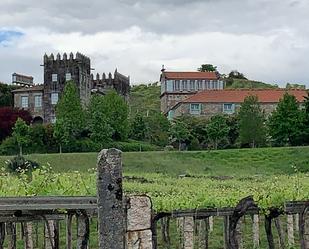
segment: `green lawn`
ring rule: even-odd
[[[123,153],[124,173],[161,173],[173,176],[184,174],[204,174],[216,176],[237,176],[258,175],[289,174],[293,173],[292,165],[294,165],[302,172],[309,172],[309,147],[289,147],[285,148],[240,149],[212,151],[190,152],[131,152]],[[90,168],[96,167],[96,161],[97,153],[69,153],[67,154],[38,154],[28,155],[27,158],[38,162],[42,165],[49,165],[57,172],[64,172],[77,170],[85,172]],[[5,167],[5,160],[10,157],[0,156],[0,167]]]

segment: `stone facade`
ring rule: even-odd
[[[209,118],[215,115],[220,114],[234,114],[238,112],[240,108],[241,103],[233,103],[235,107],[233,111],[228,112],[224,111],[223,107],[225,103],[179,103],[178,105],[173,108],[173,118],[186,114],[194,115],[195,116]],[[276,108],[277,107],[277,103],[260,103],[261,108],[267,116],[271,114]],[[200,112],[198,112],[192,113],[191,108],[191,104],[200,104]]]
[[[44,115],[43,110],[43,101],[42,103],[43,95],[43,85],[38,85],[36,86],[13,90],[12,92],[14,95],[14,107],[26,109],[30,112],[33,118],[33,122],[36,123],[43,123],[43,119]]]
[[[101,79],[98,73],[95,80],[91,72],[91,63],[90,58],[77,52],[75,56],[71,52],[68,56],[65,52],[62,56],[58,53],[56,57],[52,54],[49,56],[45,54],[43,59],[44,61],[44,84],[38,89],[37,85],[35,86],[22,88],[17,91],[13,91],[14,97],[14,105],[15,107],[28,109],[35,119],[36,116],[41,117],[45,123],[52,123],[56,121],[55,107],[64,89],[66,82],[70,80],[74,81],[78,89],[80,98],[83,106],[86,106],[90,99],[91,94],[95,93],[104,94],[113,89],[127,100],[128,100],[130,88],[130,78],[123,75],[115,71],[113,76],[110,72],[107,78],[104,73]],[[32,93],[38,94],[38,90],[42,96],[42,105],[40,113],[31,107],[35,105],[34,100],[29,94]],[[29,95],[29,107],[24,107],[20,104],[22,96]]]

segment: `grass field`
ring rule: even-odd
[[[125,173],[159,173],[166,174],[170,176],[177,176],[183,174],[203,174],[215,176],[236,176],[286,174],[292,174],[294,171],[292,165],[296,166],[300,172],[309,172],[309,147],[288,147],[286,148],[271,148],[249,149],[240,149],[194,152],[131,152],[123,153],[123,164]],[[36,154],[25,156],[43,165],[49,164],[56,172],[65,172],[78,170],[85,173],[88,169],[96,167],[96,163],[97,153],[69,153],[67,154]],[[11,157],[0,156],[0,167],[4,167],[6,159]]]

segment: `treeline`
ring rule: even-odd
[[[125,151],[137,151],[171,149],[188,150],[216,149],[249,147],[309,145],[309,100],[307,96],[304,103],[300,105],[294,96],[286,93],[277,106],[276,110],[268,116],[264,113],[256,96],[248,96],[242,104],[238,113],[231,115],[216,115],[208,119],[186,115],[181,116],[169,122],[163,114],[153,108],[148,111],[147,106],[141,106],[140,110],[136,104],[133,112],[123,98],[112,91],[105,95],[92,95],[89,103],[84,108],[79,100],[78,90],[73,82],[68,82],[56,107],[56,124],[30,125],[31,117],[27,111],[10,108],[0,108],[0,154],[70,152],[83,152],[98,151],[103,148],[115,147]]]
[[[215,115],[208,120],[191,116],[182,116],[174,120],[171,124],[170,132],[171,142],[177,142],[179,149],[186,148],[194,150],[205,149],[253,147],[278,146],[294,146],[309,145],[309,100],[308,96],[303,104],[299,105],[294,95],[289,95],[287,92],[280,101],[276,109],[268,116],[266,116],[260,105],[256,96],[248,96],[242,104],[238,113],[233,115]]]

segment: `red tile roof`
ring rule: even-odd
[[[295,96],[298,102],[304,102],[304,96],[308,96],[307,91],[305,90],[298,90],[276,89],[233,89],[235,90],[227,89],[224,90],[208,90],[199,92],[183,101],[181,102],[190,103],[241,103],[244,101],[245,97],[250,95],[257,96],[260,103],[278,103],[285,93],[287,92],[290,94]]]
[[[164,74],[166,79],[202,79],[215,80],[219,78],[217,73],[215,72],[169,72],[165,71]]]

